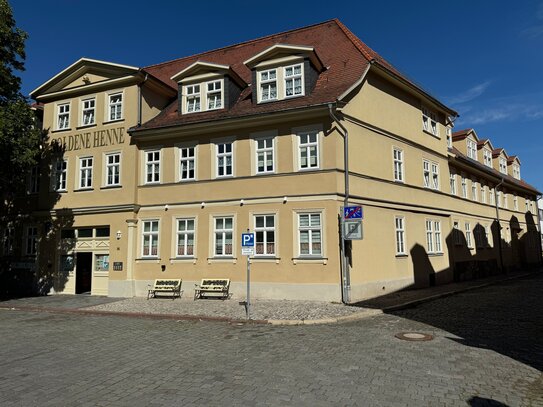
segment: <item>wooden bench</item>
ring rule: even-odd
[[[156,298],[158,293],[167,294],[173,297],[172,299],[174,299],[181,296],[181,289],[182,279],[156,279],[153,286],[148,285],[148,294],[147,299],[152,298],[150,297]]]
[[[208,279],[202,279],[200,284],[195,284],[195,289],[194,300],[201,298],[213,297],[225,299],[229,299],[229,291],[230,279]]]

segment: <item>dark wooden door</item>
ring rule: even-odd
[[[92,253],[84,253],[81,252],[76,254],[76,294],[87,293],[91,292],[92,272]]]

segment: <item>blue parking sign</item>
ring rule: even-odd
[[[351,206],[349,207],[344,207],[343,210],[343,218],[346,219],[362,219],[363,217],[363,211],[361,206]]]
[[[242,236],[242,247],[254,247],[255,245],[255,234],[253,233],[243,233]]]

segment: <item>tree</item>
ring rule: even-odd
[[[29,105],[27,98],[22,95],[20,90],[21,80],[15,73],[24,70],[24,63],[25,55],[24,46],[27,34],[15,26],[15,22],[11,8],[7,0],[0,0],[0,162],[2,166],[0,173],[0,228],[20,217],[24,210],[22,206],[16,202],[16,198],[24,193],[26,185],[26,176],[39,159],[40,147],[43,137],[42,130],[38,128],[35,115]]]

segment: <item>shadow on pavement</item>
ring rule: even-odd
[[[476,407],[508,407],[508,405],[497,401],[495,400],[476,396],[471,398],[468,402],[469,406]]]

